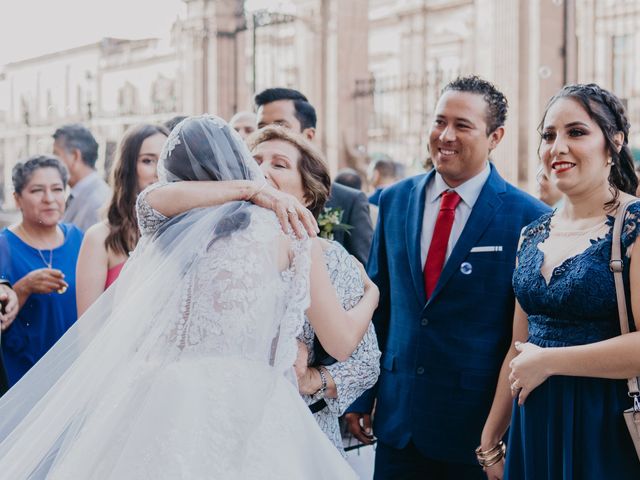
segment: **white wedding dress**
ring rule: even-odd
[[[55,420],[56,409],[67,406],[74,389],[63,388],[66,380],[75,385],[75,379],[63,378],[61,388],[52,390],[52,399],[44,399],[35,421],[9,440],[12,444],[0,460],[0,478],[95,479],[325,479],[356,478],[351,470],[317,424],[288,376],[296,353],[296,337],[300,331],[308,298],[308,256],[301,242],[296,245],[295,265],[281,273],[275,268],[278,224],[274,214],[251,206],[251,226],[217,242],[195,262],[182,281],[176,311],[164,311],[156,324],[163,327],[142,341],[128,363],[113,371],[107,378],[88,386],[93,395],[82,396],[82,404],[73,404],[80,414],[59,426]],[[118,333],[127,331],[110,322],[93,343],[118,342]],[[93,348],[78,359],[80,376],[90,374]],[[43,468],[41,461],[50,458],[51,464]],[[133,323],[137,318],[121,319]]]
[[[300,334],[309,300],[309,241],[295,241],[282,233],[274,213],[241,202],[193,212],[168,224],[155,239],[143,239],[117,281],[30,373],[0,400],[0,479],[139,480],[284,479],[348,479],[357,477],[321,430],[298,393],[292,368],[297,352],[296,337]]]

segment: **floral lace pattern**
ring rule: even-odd
[[[136,202],[136,208],[139,230],[143,236],[153,234],[168,218],[156,210],[151,207],[146,198],[149,193],[168,184],[167,182],[157,182],[144,189],[138,196]]]
[[[167,178],[167,173],[164,160],[170,155],[177,145],[181,143],[179,134],[180,130],[180,126],[176,126],[169,136],[167,140],[161,153],[160,160],[157,166],[158,173],[158,177],[160,181],[165,182]]]
[[[298,349],[296,339],[302,331],[305,317],[305,312],[310,305],[309,278],[311,261],[310,254],[310,243],[308,239],[300,240],[289,234],[292,242],[292,252],[294,256],[290,269],[283,272],[283,278],[288,287],[287,294],[282,299],[284,303],[283,308],[284,312],[279,327],[279,340],[275,354],[274,365],[284,370],[288,369],[290,371],[296,358]]]
[[[380,353],[374,328],[371,323],[360,344],[349,359],[344,362],[337,362],[326,367],[336,384],[338,397],[334,399],[329,398],[325,399],[328,407],[313,415],[324,432],[339,450],[343,450],[338,417],[365,391],[374,385],[380,373]],[[364,287],[359,268],[346,250],[338,242],[330,242],[329,247],[324,250],[324,256],[331,281],[336,291],[340,302],[345,310],[353,308],[359,301],[364,293]],[[306,316],[302,334],[299,338],[309,349],[309,360],[313,363],[314,355],[314,340],[315,334]],[[302,396],[308,405],[316,401],[310,396]]]
[[[613,216],[607,219],[608,231],[604,237],[591,239],[589,247],[582,252],[567,258],[554,269],[548,284],[540,272],[544,259],[544,253],[537,247],[549,237],[552,213],[544,215],[525,228],[517,256],[518,264],[513,277],[513,285],[518,301],[528,316],[530,341],[548,346],[556,346],[586,344],[620,335],[614,279],[609,267],[613,224]],[[630,248],[638,235],[638,218],[640,214],[640,201],[630,206],[626,215],[621,236],[625,267],[628,272]]]
[[[213,243],[200,254],[183,290],[177,322],[166,335],[168,345],[177,349],[179,357],[232,357],[275,366],[283,373],[291,369],[297,353],[296,336],[302,327],[304,313],[309,303],[308,283],[309,267],[308,241],[292,241],[290,268],[281,273],[276,264],[279,246],[284,242],[274,213],[251,205],[251,226]]]

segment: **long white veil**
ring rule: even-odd
[[[166,348],[169,337],[177,335],[179,319],[186,316],[193,299],[188,289],[203,256],[232,236],[251,231],[257,219],[272,215],[244,202],[235,202],[218,207],[194,210],[168,221],[150,238],[143,237],[114,285],[106,291],[63,337],[15,386],[0,399],[0,476],[5,479],[44,478],[67,453],[88,421],[99,421],[98,407],[111,411],[126,407],[135,419],[135,408],[143,408],[148,392],[139,384],[145,377],[137,377],[135,388],[128,389],[132,377],[123,373],[144,364],[148,368],[160,369],[183,354],[185,347],[174,342],[173,348]],[[169,181],[255,179],[262,175],[241,139],[224,121],[212,116],[187,118],[173,130],[165,145],[159,167],[161,178]],[[276,317],[277,305],[270,305],[260,283],[270,281],[280,274],[276,260],[278,256],[277,238],[282,235],[275,219],[262,223],[261,235],[268,237],[257,247],[249,243],[243,246],[253,254],[253,284],[243,284],[244,289],[256,290],[261,307],[263,335],[275,335],[263,351],[258,348],[250,355],[270,357],[270,363],[284,372],[290,368],[295,358],[295,345],[278,344],[278,330],[289,328],[286,339],[295,338],[295,330],[301,326],[303,313],[308,303],[308,255],[293,255],[291,271],[299,277],[298,288],[291,292],[288,324]],[[122,455],[117,444],[127,436],[126,427],[104,440],[117,445],[110,445],[107,456]],[[102,395],[118,383],[120,396],[105,399]],[[293,252],[308,252],[308,242],[300,242]]]

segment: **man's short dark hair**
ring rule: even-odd
[[[78,124],[68,124],[57,129],[53,135],[54,140],[60,141],[65,149],[69,152],[77,148],[80,151],[82,160],[88,167],[95,168],[98,155],[98,144],[94,137],[88,129],[82,125]]]
[[[257,108],[276,101],[283,100],[289,100],[293,101],[295,111],[295,115],[301,125],[301,130],[308,128],[316,128],[317,118],[315,108],[309,102],[306,96],[296,90],[282,87],[266,89],[255,95],[254,101]]]
[[[498,128],[504,125],[507,117],[508,103],[506,97],[491,83],[475,75],[472,76],[458,77],[443,88],[442,94],[448,91],[456,91],[473,93],[481,95],[487,104],[487,113],[486,117],[487,129],[487,135],[491,134]]]
[[[334,183],[338,183],[349,187],[357,190],[361,190],[362,186],[362,180],[358,172],[350,168],[346,168],[339,171],[334,179]]]
[[[387,178],[397,178],[396,163],[389,157],[386,158],[380,158],[374,161],[373,166],[373,171],[377,171],[382,177]]]

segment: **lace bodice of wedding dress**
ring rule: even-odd
[[[295,338],[301,328],[305,310],[308,304],[308,254],[302,254],[306,247],[302,241],[289,240],[290,247],[285,245],[286,238],[281,234],[274,213],[256,207],[250,207],[243,214],[250,215],[251,227],[233,233],[232,242],[223,237],[210,243],[200,257],[192,272],[185,280],[175,326],[166,332],[167,345],[176,350],[176,356],[203,357],[226,357],[254,361],[275,366],[282,372],[288,371],[294,362],[297,349]],[[297,265],[283,269],[276,263],[287,264],[290,255],[297,260]]]

